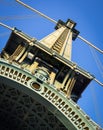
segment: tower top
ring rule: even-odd
[[[55,28],[57,30],[47,36],[40,40],[40,42],[46,46],[50,49],[56,51],[54,52],[58,53],[65,58],[69,60],[71,60],[71,56],[72,44],[72,40],[75,40],[77,36],[79,33],[80,32],[75,29],[76,23],[69,19],[68,19],[66,23],[62,22],[64,21],[59,20]]]

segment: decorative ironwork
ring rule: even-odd
[[[20,68],[20,66],[18,67],[14,64],[11,65],[5,61],[1,59],[0,62],[0,84],[0,115],[2,118],[1,124],[2,126],[4,122],[10,125],[5,125],[5,129],[14,129],[14,128],[18,130],[23,129],[29,129],[31,130],[35,128],[36,129],[40,130],[42,129],[47,130],[58,129],[62,130],[71,129],[75,130],[79,129],[86,130],[99,130],[99,127],[81,110],[79,106],[70,99],[68,100],[61,91],[55,90],[57,89],[53,86],[48,86],[47,83],[39,83],[36,79],[36,77],[29,72]],[[41,88],[40,90],[33,88],[33,83],[37,83]],[[5,116],[6,118],[3,117]]]

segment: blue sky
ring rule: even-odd
[[[95,45],[103,50],[103,15],[102,16],[103,10],[103,1],[101,0],[77,0],[45,0],[21,0],[24,2],[37,9],[43,13],[56,20],[57,21],[60,19],[64,21],[65,21],[69,18],[76,22],[77,24],[76,29],[80,31],[80,35],[85,38],[91,42]],[[33,12],[27,9],[15,2],[15,0],[0,0],[0,21],[12,27],[16,27],[29,35],[38,39],[39,40],[53,31],[54,31],[55,24],[39,16]],[[93,58],[92,54],[88,45],[85,44],[85,43],[78,39],[76,39],[73,43],[72,57],[72,61],[75,62],[81,67],[92,74],[98,79],[102,82],[103,82],[103,54],[101,54],[96,51],[95,52],[95,57],[98,57],[97,58]],[[103,127],[103,107],[102,103],[103,101],[103,87],[102,87],[95,82],[93,80],[89,85],[88,87],[82,95],[82,97],[79,101],[78,103],[83,110],[96,122],[102,127]],[[0,26],[0,52],[5,45],[8,38],[10,34],[10,31]],[[96,59],[100,62],[99,63],[100,67],[98,67],[96,62],[95,61]]]

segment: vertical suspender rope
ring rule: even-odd
[[[89,47],[90,50],[93,57],[95,61],[99,71],[103,79],[103,65],[98,56],[96,53],[96,52],[93,48]]]
[[[85,42],[86,43],[90,46],[97,50],[98,51],[103,54],[103,50],[100,49],[91,43],[90,42],[79,35],[78,34],[78,38]]]

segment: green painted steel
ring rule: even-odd
[[[0,59],[0,81],[6,83],[8,80],[8,85],[12,86],[25,93],[28,95],[29,95],[40,103],[44,105],[50,112],[56,116],[65,127],[69,130],[101,130],[98,125],[89,118],[88,115],[85,114],[77,104],[70,99],[67,99],[63,93],[62,91],[58,91],[53,85],[50,85],[44,81],[45,82],[39,82],[40,81],[42,81],[42,79],[39,79],[39,81],[37,79],[36,75],[31,74],[28,70],[24,69],[20,66],[18,66],[18,64],[11,62],[13,63],[8,63],[10,62],[3,59]],[[4,80],[1,80],[2,79]]]

